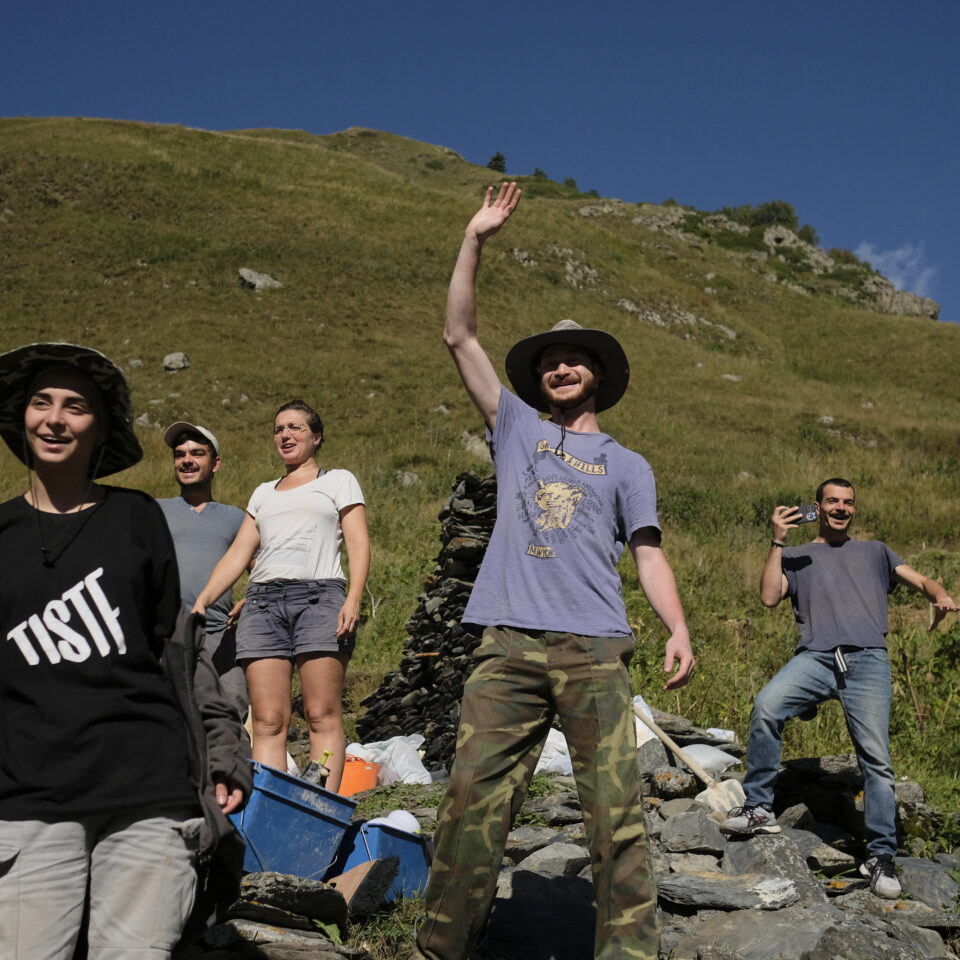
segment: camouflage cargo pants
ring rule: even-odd
[[[465,685],[457,747],[449,790],[439,809],[434,858],[425,895],[427,915],[416,936],[420,955],[429,960],[465,960],[481,935],[496,891],[497,877],[512,817],[521,805],[554,714],[559,715],[572,758],[590,852],[597,910],[595,957],[599,960],[656,960],[658,944],[654,889],[645,834],[627,666],[632,650],[631,638],[600,638],[545,631],[522,632],[500,627],[488,628],[475,654],[476,666]]]

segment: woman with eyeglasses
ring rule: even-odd
[[[346,669],[354,647],[361,600],[369,569],[370,551],[363,495],[355,476],[345,469],[320,469],[317,459],[323,440],[323,425],[316,411],[297,399],[281,406],[274,419],[274,445],[286,471],[281,478],[257,486],[248,503],[247,514],[235,539],[199,595],[194,610],[200,613],[235,583],[256,557],[237,631],[237,659],[244,671],[250,697],[254,760],[283,771],[287,765],[287,737],[291,716],[291,684],[294,664],[299,672],[306,720],[309,726],[311,762],[304,772],[306,777],[336,792],[342,776],[345,747],[341,705]],[[341,547],[345,547],[349,563],[349,587],[341,563]]]

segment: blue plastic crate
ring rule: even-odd
[[[385,900],[389,903],[402,896],[409,897],[419,895],[425,889],[430,865],[430,856],[426,841],[420,836],[382,824],[353,824],[343,840],[338,857],[329,876],[335,876],[369,860],[397,856],[399,860],[399,873]]]
[[[273,871],[307,878],[324,879],[336,859],[357,803],[271,767],[254,762],[253,791],[245,809],[230,817],[247,845],[243,866],[247,872]]]

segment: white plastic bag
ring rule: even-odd
[[[635,724],[637,743],[638,748],[648,741],[653,739],[657,739],[655,734],[638,718],[634,717]],[[648,718],[653,719],[652,710],[641,695],[636,695],[633,699],[634,708],[639,708]]]
[[[697,743],[688,745],[683,748],[685,754],[698,764],[715,779],[719,778],[722,773],[738,762],[737,758],[713,746],[707,744]]]
[[[378,776],[378,784],[385,785],[399,781],[403,783],[429,785],[433,782],[431,776],[422,763],[418,751],[425,739],[420,735],[396,736],[388,740],[364,744],[349,744],[346,752],[361,757],[369,762],[381,764]]]
[[[562,732],[551,728],[549,732],[534,772],[554,773],[565,775],[572,775],[573,771],[568,745]]]

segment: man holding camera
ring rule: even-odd
[[[790,596],[800,636],[796,654],[757,695],[751,716],[744,806],[732,811],[721,827],[725,832],[743,834],[780,832],[772,809],[774,781],[779,770],[783,727],[787,719],[808,713],[832,697],[841,703],[864,780],[864,814],[867,858],[859,871],[870,878],[870,890],[878,896],[896,900],[902,892],[893,863],[896,845],[894,777],[889,755],[890,671],[885,644],[887,629],[887,595],[900,583],[925,595],[933,605],[932,629],[957,606],[941,585],[917,572],[880,541],[851,540],[848,531],[856,512],[855,490],[849,480],[833,478],[820,483],[812,511],[780,505],[773,510],[771,547],[761,575],[760,598],[771,609]],[[818,536],[804,546],[786,548],[787,533],[809,519],[819,523]]]

